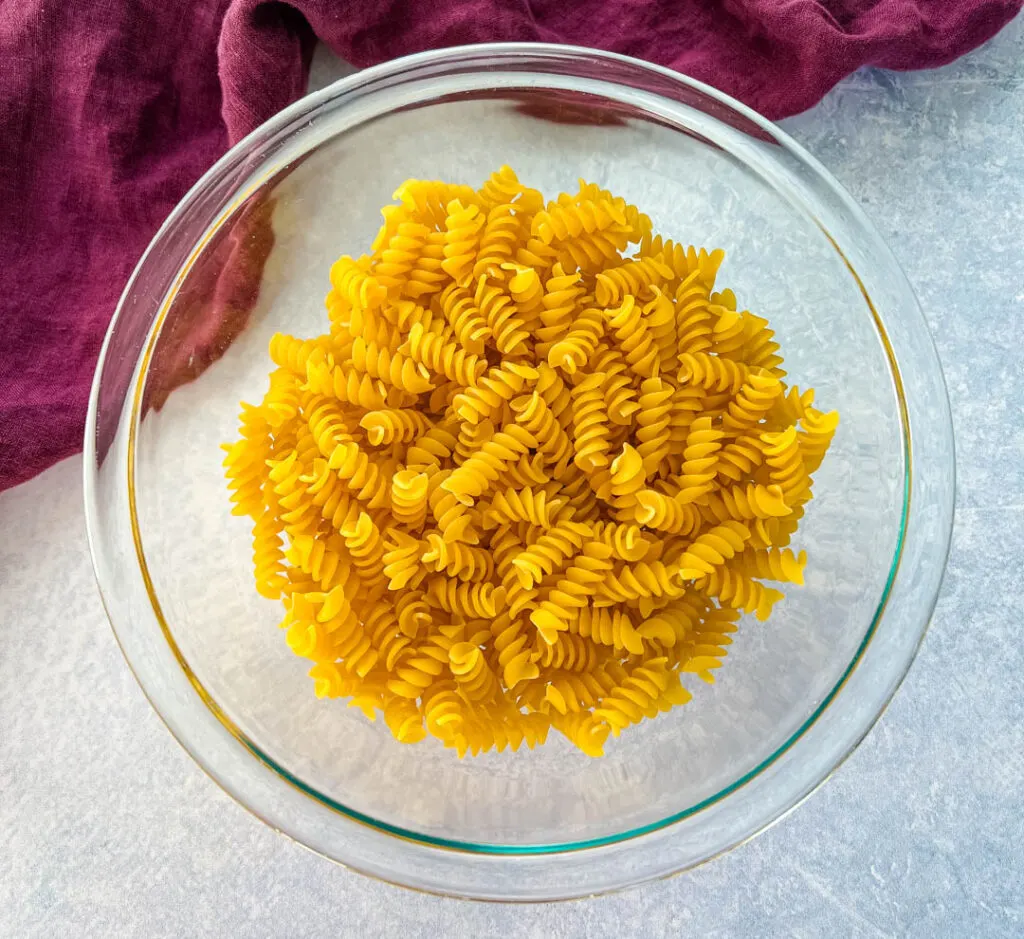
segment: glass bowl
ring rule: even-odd
[[[769,122],[718,92],[665,69],[582,48],[519,44],[478,46],[424,53],[363,71],[294,104],[236,146],[201,179],[163,225],[128,284],[107,338],[94,384],[86,438],[85,491],[90,540],[102,595],[123,652],[147,695],[176,738],[216,782],[257,816],[315,851],[373,876],[424,890],[478,898],[536,900],[594,894],[692,867],[761,831],[811,792],[866,734],[900,683],[922,638],[939,589],[951,527],[955,471],[950,416],[939,363],[909,285],[873,226],[822,167]],[[301,336],[324,332],[328,267],[341,254],[365,251],[396,185],[410,176],[479,184],[504,162],[545,194],[574,189],[579,175],[612,189],[650,214],[656,231],[685,242],[727,249],[719,280],[775,328],[792,381],[817,388],[817,404],[843,417],[796,542],[810,554],[805,587],[792,589],[768,623],[744,622],[715,686],[689,683],[695,700],[610,742],[605,758],[589,760],[554,733],[545,747],[462,760],[438,745],[403,746],[344,702],[315,699],[305,663],[290,653],[277,627],[280,605],[260,598],[252,585],[248,521],[230,515],[219,446],[235,436],[238,401],[259,399],[270,369],[266,342],[277,329]]]

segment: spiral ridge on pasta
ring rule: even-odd
[[[269,386],[260,404],[242,404],[238,440],[223,447],[231,512],[252,524],[251,553],[258,593],[285,606],[281,632],[292,653],[307,659],[316,697],[342,700],[382,722],[400,744],[436,741],[459,756],[542,745],[552,729],[586,756],[600,757],[609,739],[690,699],[686,681],[713,682],[744,614],[767,621],[784,585],[804,583],[808,555],[789,546],[810,503],[815,475],[838,431],[839,415],[814,408],[814,392],[788,384],[777,336],[767,318],[740,307],[735,293],[715,286],[724,253],[663,239],[640,210],[592,182],[548,202],[503,166],[478,189],[436,180],[408,180],[397,189],[368,255],[342,257],[330,268],[324,334],[309,338],[280,333],[271,337]]]

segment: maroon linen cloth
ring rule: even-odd
[[[227,147],[305,91],[311,50],[317,37],[358,67],[429,48],[497,40],[568,42],[607,49],[666,65],[720,88],[774,119],[811,107],[838,80],[861,65],[908,70],[943,65],[992,36],[1021,9],[1021,0],[361,0],[190,0],[0,0],[0,490],[24,480],[80,448],[90,382],[106,326],[131,270],[163,219],[197,178]],[[196,312],[213,317],[206,332],[223,340],[242,327],[253,298],[242,284],[221,289],[232,309]],[[240,270],[258,268],[270,244],[264,243],[242,260]],[[206,364],[202,358],[182,367],[181,381]]]

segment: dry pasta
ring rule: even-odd
[[[788,548],[839,419],[814,408],[814,392],[789,385],[767,320],[739,309],[732,291],[713,289],[724,252],[684,247],[652,234],[648,216],[591,183],[548,203],[504,166],[479,188],[413,179],[400,186],[369,256],[340,258],[330,270],[329,331],[311,340],[276,334],[269,345],[275,369],[261,405],[242,404],[240,440],[224,447],[233,512],[251,517],[257,590],[286,606],[282,627],[291,650],[309,660],[317,696],[344,697],[406,744],[434,737],[461,755],[542,744],[552,728],[589,756],[601,756],[608,736],[689,700],[683,677],[713,681],[742,612],[766,619],[783,593],[762,582],[803,584],[806,555]]]

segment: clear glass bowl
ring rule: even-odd
[[[361,72],[296,103],[236,146],[197,184],[165,223],[133,274],[108,335],[94,385],[86,442],[86,507],[97,576],[119,642],[142,687],[177,739],[213,779],[258,817],[312,849],[371,875],[428,891],[507,900],[553,899],[606,891],[694,866],[758,833],[812,791],[869,731],[908,668],[934,607],[950,536],[954,483],[952,431],[941,369],[910,287],[872,225],[821,166],[769,122],[707,87],[665,69],[586,49],[537,45],[491,45],[425,53]],[[277,627],[280,605],[261,599],[252,587],[248,522],[230,515],[218,445],[235,437],[237,402],[259,398],[268,375],[267,340],[276,329],[302,336],[324,331],[327,270],[339,254],[365,251],[394,188],[408,176],[480,183],[503,162],[547,194],[574,188],[579,175],[607,186],[643,208],[665,236],[728,251],[719,279],[775,327],[792,380],[816,387],[819,406],[839,409],[843,418],[797,540],[810,554],[806,587],[793,589],[768,623],[744,622],[716,685],[692,687],[696,700],[612,740],[604,759],[588,760],[555,734],[542,749],[462,760],[437,745],[402,746],[343,702],[315,699],[305,663],[290,654]]]

